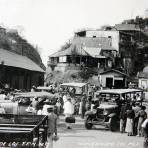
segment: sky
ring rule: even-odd
[[[65,44],[69,39],[73,37],[74,33],[78,30],[85,28],[97,29],[104,25],[114,25],[120,23],[124,20],[134,18],[137,16],[143,16],[146,9],[148,9],[148,0],[0,0],[0,25],[7,28],[12,29],[17,29],[20,35],[26,39],[31,44],[38,47],[40,51],[41,57],[46,67],[47,65],[48,56],[59,50],[61,46]]]

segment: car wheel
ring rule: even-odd
[[[93,124],[91,123],[91,119],[88,117],[85,122],[85,128],[88,129],[92,129]]]
[[[109,125],[110,131],[112,131],[113,132],[118,130],[118,126],[117,117],[115,115],[113,118],[112,116],[109,120],[110,124]]]

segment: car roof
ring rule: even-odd
[[[130,93],[143,92],[143,90],[137,89],[105,89],[107,90],[101,90],[96,92],[99,93],[105,93],[108,94],[106,93],[111,94],[121,94]]]
[[[65,83],[61,84],[61,86],[65,86],[74,87],[82,87],[88,84],[89,83],[81,83],[74,82],[70,83]]]
[[[51,88],[50,87],[42,86],[38,86],[37,89],[40,90],[50,90]]]
[[[16,93],[14,94],[18,97],[48,97],[52,98],[57,97],[55,96],[57,95],[46,92],[25,92],[23,93]]]

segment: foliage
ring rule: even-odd
[[[61,45],[60,51],[64,51],[65,50],[71,46],[71,42],[69,41],[70,42],[66,42],[62,47]]]

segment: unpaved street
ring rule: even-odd
[[[127,134],[126,133],[122,134],[118,132],[114,132],[114,133],[107,130],[105,130],[101,127],[97,127],[92,130],[86,130],[83,125],[83,121],[81,119],[77,119],[77,121],[76,125],[74,125],[72,130],[65,129],[63,121],[61,126],[58,128],[60,139],[56,142],[54,142],[54,148],[142,148],[143,144],[143,137],[127,136]]]

